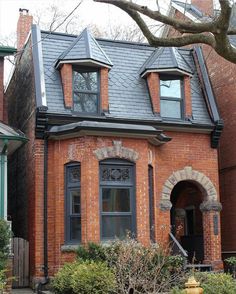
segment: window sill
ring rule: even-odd
[[[62,245],[61,248],[61,252],[76,252],[78,248],[79,244],[70,244],[70,245],[68,244],[66,245]]]

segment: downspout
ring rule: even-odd
[[[8,140],[6,139],[3,140],[4,143],[3,148],[1,154],[1,202],[0,217],[3,218],[5,217],[6,213],[7,212],[4,212],[6,198],[5,200],[5,160],[6,152],[8,144]]]
[[[49,283],[48,268],[48,226],[47,221],[48,211],[47,207],[48,203],[48,197],[47,192],[48,184],[47,186],[48,178],[48,140],[47,136],[45,136],[44,141],[44,219],[43,223],[44,237],[43,243],[44,247],[44,263],[43,267],[44,275],[44,281],[39,283],[37,289],[37,293],[43,293],[42,291],[44,286]]]

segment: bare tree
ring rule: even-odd
[[[206,44],[210,46],[221,56],[227,60],[236,63],[236,48],[231,44],[229,36],[236,35],[236,28],[231,26],[230,25],[230,20],[232,9],[234,4],[232,0],[219,0],[220,6],[219,14],[213,18],[208,18],[203,22],[195,22],[191,20],[183,20],[164,15],[160,11],[158,1],[156,0],[157,6],[157,10],[153,10],[145,5],[140,5],[132,1],[122,0],[94,0],[94,2],[100,2],[114,5],[124,11],[135,21],[145,37],[151,45],[156,47],[161,46],[173,46],[178,47],[198,43]],[[154,34],[143,17],[144,16],[156,21],[169,26],[173,28],[181,34],[181,36],[168,38],[164,37],[159,37]]]

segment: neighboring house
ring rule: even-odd
[[[236,203],[235,193],[236,187],[236,154],[235,150],[236,146],[236,138],[234,134],[236,127],[236,74],[235,76],[236,65],[227,61],[221,57],[212,49],[204,44],[203,51],[207,65],[207,67],[213,90],[215,95],[222,119],[224,120],[224,130],[221,137],[219,147],[219,168],[220,190],[220,197],[223,208],[221,215],[222,231],[222,255],[224,259],[232,255],[236,255],[236,211],[235,213]],[[196,21],[203,21],[207,17],[216,15],[217,11],[213,10],[213,0],[195,0],[187,5],[180,1],[172,1],[172,8],[170,13],[176,17],[180,17],[186,6],[187,12],[184,16]],[[236,7],[234,6],[231,18],[231,26],[236,26]],[[236,45],[236,40],[235,36],[230,36],[230,41]],[[165,33],[175,33],[166,31]]]
[[[23,133],[10,127],[7,123],[8,122],[7,115],[7,103],[4,97],[4,88],[3,84],[4,68],[4,57],[7,56],[12,55],[16,52],[15,48],[3,46],[0,46],[0,218],[8,219],[8,208],[7,203],[8,199],[7,184],[7,161],[9,156],[14,153],[15,150],[20,147],[23,143],[27,141]]]
[[[170,230],[182,247],[188,250],[189,261],[195,253],[198,262],[210,264],[214,269],[222,268],[221,253],[221,238],[219,214],[221,207],[219,200],[218,165],[217,147],[222,127],[200,49],[153,48],[145,44],[96,39],[86,29],[78,36],[40,31],[34,24],[24,44],[20,43],[15,70],[6,92],[9,108],[9,120],[16,127],[21,127],[30,140],[11,161],[16,168],[15,180],[11,188],[11,201],[14,233],[18,236],[28,239],[30,243],[30,273],[32,282],[36,282],[43,277],[53,276],[63,263],[75,259],[74,251],[78,244],[90,242],[104,242],[124,237],[129,230],[139,241],[148,246],[151,242],[169,242]],[[25,10],[20,16],[19,23],[32,22]]]

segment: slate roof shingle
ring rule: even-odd
[[[58,58],[57,64],[61,62],[59,61],[74,60],[87,60],[96,61],[105,65],[112,66],[112,64],[109,58],[99,45],[95,39],[91,34],[87,28],[82,31],[82,32]]]
[[[153,112],[146,80],[140,76],[140,70],[147,60],[155,55],[156,49],[147,44],[143,44],[97,39],[96,42],[102,50],[109,58],[113,66],[109,72],[109,113],[105,115],[110,118],[129,119],[133,119],[139,121],[160,121],[160,117],[156,116]],[[44,38],[49,33],[41,31],[42,40],[43,62],[48,112],[58,114],[73,115],[70,109],[65,109],[64,104],[63,91],[59,71],[54,66],[59,57],[64,52],[74,43],[77,38],[76,36],[54,33]],[[192,53],[190,49],[175,48],[173,49],[177,64],[186,71],[191,71],[193,75],[191,79],[192,95],[192,108],[193,118],[192,122],[182,121],[183,124],[201,124],[212,125],[212,121],[208,112],[205,100],[201,88]]]

